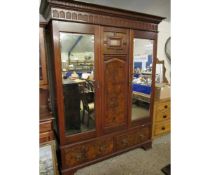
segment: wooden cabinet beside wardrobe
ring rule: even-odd
[[[39,64],[40,74],[39,79],[40,77],[39,90],[39,108],[40,106],[39,112],[40,110],[39,119],[39,133],[40,145],[54,139],[53,126],[53,118],[50,111],[48,101],[49,95],[48,84],[47,73],[46,56],[45,37],[45,30],[44,30],[46,25],[45,21],[41,20],[39,26],[39,43],[40,51]]]
[[[58,145],[58,154],[60,162],[60,170],[63,175],[73,174],[78,169],[135,148],[141,147],[146,149],[151,147],[153,105],[154,99],[155,71],[155,67],[157,51],[157,41],[158,25],[164,18],[151,15],[134,12],[80,2],[70,1],[65,1],[43,0],[40,7],[40,12],[48,21],[46,29],[47,52],[48,58],[48,74],[50,94],[53,115],[55,118],[55,128]]]

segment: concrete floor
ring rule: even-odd
[[[120,155],[92,165],[79,170],[74,174],[77,175],[163,175],[163,174],[160,169],[170,163],[170,134],[154,140],[152,149],[145,151],[142,149],[138,148],[136,149]]]

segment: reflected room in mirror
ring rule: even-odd
[[[94,108],[95,104],[95,100],[94,96],[95,92],[94,81],[94,35],[84,34],[80,34],[68,33],[60,32],[60,38],[62,70],[63,95],[64,97],[65,131],[67,135],[76,134],[89,131],[95,129],[95,110]]]
[[[156,66],[156,73],[155,80],[156,84],[160,84],[164,83],[168,84],[169,83],[167,79],[165,73],[166,75],[166,69],[165,65],[164,60],[159,60],[157,57]]]
[[[138,120],[142,118],[149,117],[150,105],[150,100],[152,85],[152,74],[153,54],[153,40],[134,38],[133,63],[133,70],[132,91],[132,121]]]

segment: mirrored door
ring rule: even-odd
[[[61,72],[63,89],[64,105],[65,131],[65,135],[72,135],[86,132],[94,130],[96,126],[95,121],[95,74],[95,62],[94,45],[95,39],[94,35],[90,34],[82,34],[74,33],[60,32],[60,39],[61,61]]]
[[[132,85],[131,114],[131,121],[135,121],[139,120],[143,118],[148,118],[150,115],[150,104],[151,100],[152,84],[152,73],[153,57],[153,53],[154,41],[150,39],[145,39],[134,37],[133,42],[133,48],[132,79]]]

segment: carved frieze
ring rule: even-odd
[[[95,14],[70,10],[57,8],[51,8],[51,18],[54,19],[60,19],[68,21],[78,22],[85,23],[89,23],[96,24],[114,26],[118,27],[131,28],[136,29],[153,31],[157,31],[157,24],[140,21],[135,21],[117,17],[106,16]]]

